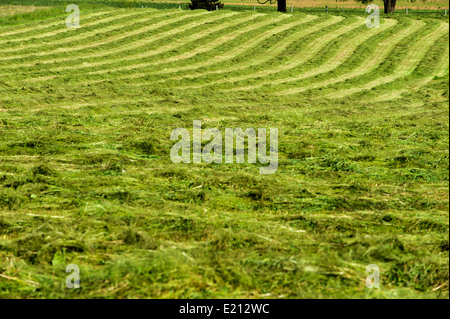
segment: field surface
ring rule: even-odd
[[[26,13],[33,12],[37,10],[42,9],[42,7],[27,6],[9,5],[0,5],[0,17],[2,17],[10,15],[15,15],[21,13]]]
[[[326,5],[330,8],[365,8],[366,4],[353,0],[287,0],[287,7],[293,6],[297,8],[307,8],[320,7],[325,8]],[[407,8],[421,10],[436,10],[449,8],[449,0],[397,0],[396,9],[402,9]],[[273,0],[271,5],[270,2],[264,3],[265,0],[242,0],[224,0],[223,3],[228,4],[253,5],[277,6],[276,2]],[[162,2],[191,3],[187,0],[163,0],[159,1],[149,0],[141,0],[141,2]],[[373,3],[383,8],[384,4],[382,0],[374,0]]]
[[[449,256],[448,177],[449,28],[448,17],[406,16],[382,17],[380,28],[367,29],[364,15],[290,14],[248,12],[101,8],[81,8],[81,28],[67,29],[65,8],[48,8],[17,16],[0,17],[0,298],[409,298],[448,298]],[[260,164],[173,164],[170,158],[172,129],[185,128],[192,132],[193,120],[201,120],[204,128],[279,128],[279,165],[276,174],[260,175]],[[77,264],[81,272],[81,289],[66,288],[66,265]],[[380,289],[366,289],[367,265],[376,264],[381,270]]]

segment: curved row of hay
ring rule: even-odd
[[[74,30],[67,29],[61,21],[51,21],[1,30],[0,69],[3,79],[13,79],[36,85],[51,81],[62,82],[66,81],[93,84],[108,80],[122,80],[128,85],[166,88],[192,91],[219,91],[240,93],[270,90],[281,96],[288,95],[311,94],[333,99],[356,95],[372,95],[378,89],[388,95],[400,89],[416,88],[448,69],[448,23],[434,20],[427,21],[403,19],[399,21],[392,19],[383,19],[380,28],[367,29],[363,17],[290,15],[224,12],[202,12],[139,10],[116,10],[109,12],[90,12],[82,15],[82,28]],[[426,57],[432,49],[442,58],[430,64]],[[426,72],[417,73],[422,65],[426,65]]]

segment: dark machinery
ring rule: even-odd
[[[286,12],[286,0],[278,0],[278,4],[278,6],[277,11],[282,12]],[[260,4],[265,4],[269,3],[270,4],[274,4],[277,0],[258,0],[256,1]]]

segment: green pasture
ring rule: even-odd
[[[448,298],[449,272],[449,135],[449,16],[411,15],[381,16],[380,28],[367,28],[364,14],[312,12],[279,13],[223,10],[213,12],[147,8],[125,8],[81,5],[81,28],[68,30],[64,22],[68,15],[62,5],[0,16],[0,298]],[[203,128],[277,128],[279,133],[279,164],[276,174],[260,175],[260,164],[173,164],[170,158],[172,129],[185,128],[191,132],[194,119],[202,121]],[[81,288],[66,288],[66,265],[77,264],[81,271]],[[366,289],[367,265],[376,264],[381,269],[380,289]]]

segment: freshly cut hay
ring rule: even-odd
[[[47,8],[45,7],[26,6],[14,5],[0,5],[0,17],[2,17],[10,15],[14,15],[20,13],[28,13],[33,12],[37,10],[41,10]]]

